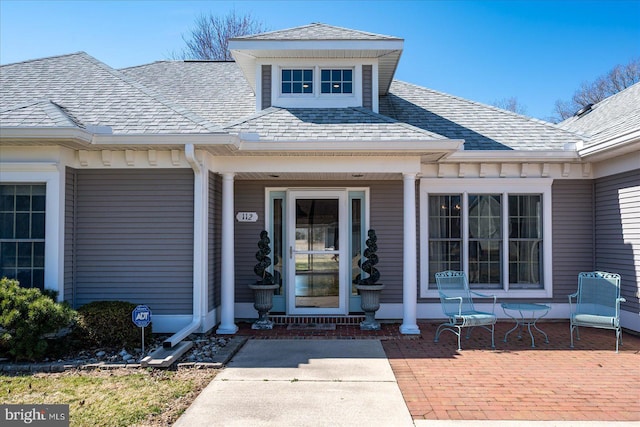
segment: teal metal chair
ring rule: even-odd
[[[573,346],[573,333],[575,329],[577,339],[580,339],[578,327],[590,327],[616,330],[616,352],[618,352],[618,345],[622,343],[622,333],[620,323],[620,303],[627,301],[620,297],[621,278],[619,274],[597,271],[593,272],[581,272],[578,276],[578,292],[569,295],[570,317],[571,349]]]
[[[458,343],[458,350],[461,350],[461,336],[463,328],[468,328],[466,339],[468,339],[474,327],[481,327],[491,332],[491,347],[495,349],[494,338],[494,332],[497,316],[494,314],[497,297],[493,295],[486,295],[471,291],[469,288],[466,276],[463,271],[445,271],[436,273],[435,276],[443,312],[448,317],[448,321],[438,326],[435,337],[434,342],[438,342],[441,332],[446,330],[452,332],[457,335]],[[474,295],[480,297],[493,299],[493,305],[491,313],[476,310],[472,296]]]

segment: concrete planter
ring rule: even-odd
[[[385,286],[381,284],[376,285],[356,285],[356,288],[359,290],[361,298],[361,307],[365,315],[365,320],[360,323],[360,330],[380,330],[380,323],[375,320],[375,312],[380,308],[380,294]]]
[[[258,311],[259,319],[252,324],[252,329],[257,329],[261,330],[273,328],[273,322],[269,320],[269,312],[273,305],[273,297],[275,290],[279,288],[279,285],[275,284],[267,285],[255,284],[248,287],[253,290],[254,296],[254,308]]]

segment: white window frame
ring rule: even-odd
[[[420,298],[437,298],[438,294],[436,289],[429,289],[429,256],[428,199],[429,195],[443,195],[459,194],[463,196],[463,210],[469,194],[502,194],[502,230],[508,230],[509,213],[507,200],[509,195],[539,194],[542,198],[543,258],[542,289],[510,289],[508,281],[509,275],[509,263],[502,260],[502,289],[486,290],[500,298],[551,298],[553,293],[552,258],[552,187],[553,179],[527,179],[508,181],[499,178],[475,179],[424,179],[420,182]],[[468,216],[464,210],[465,214],[461,217],[462,239],[462,264],[464,271],[468,276]],[[509,238],[503,234],[502,245],[502,256],[508,258]]]
[[[280,97],[314,97],[317,84],[316,81],[317,67],[311,66],[281,66],[279,69],[278,81],[279,81],[278,91]],[[282,92],[282,84],[283,86],[282,73],[287,70],[292,72],[298,70],[302,71],[304,75],[304,71],[311,70],[312,74],[311,85],[311,93],[294,93],[293,91],[290,93],[286,93]],[[304,82],[304,76],[303,79]]]
[[[317,74],[318,78],[317,79],[318,81],[316,86],[317,90],[317,97],[355,97],[357,76],[355,67],[351,66],[341,66],[337,65],[333,66],[321,66],[316,67]],[[351,93],[322,93],[321,87],[322,83],[322,79],[321,78],[323,70],[333,71],[334,70],[352,70],[352,78],[351,82],[352,86],[352,90]]]

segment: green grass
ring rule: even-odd
[[[186,409],[197,394],[215,375],[215,370],[187,370],[169,371],[134,369],[74,371],[56,374],[35,374],[14,376],[0,375],[0,401],[9,404],[70,404],[70,426],[114,426],[153,425],[161,418],[163,424],[172,423]]]

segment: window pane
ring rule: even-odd
[[[14,213],[0,213],[0,239],[11,239],[15,238],[14,233]]]
[[[501,287],[501,250],[502,244],[501,195],[469,195],[469,209],[468,213],[469,221],[469,283],[472,288],[496,289]]]
[[[347,81],[351,82],[352,80],[352,70],[348,69],[344,70],[343,71],[343,81],[347,82]]]
[[[32,286],[38,288],[42,290],[44,289],[44,270],[42,269],[34,269],[33,272],[33,281]]]
[[[16,220],[15,239],[26,239],[30,238],[30,213],[16,213]]]
[[[311,85],[310,84],[307,84],[303,85],[303,93],[312,93],[313,91],[313,89]]]
[[[302,93],[302,83],[293,83],[293,88],[292,92],[295,93]]]
[[[337,83],[333,83],[332,88],[332,93],[341,93],[341,85]]]
[[[0,245],[0,265],[3,269],[17,266],[17,243],[13,242],[2,242]]]
[[[321,81],[326,82],[330,81],[330,70],[321,70]]]
[[[32,270],[28,269],[18,269],[17,272],[17,279],[21,286],[24,287],[32,287]]]
[[[343,93],[352,93],[352,84],[350,83],[344,83],[343,86]]]
[[[36,242],[34,243],[33,244],[33,255],[34,253],[33,262],[33,266],[36,267],[44,267],[44,262],[45,246],[44,242]]]
[[[542,276],[542,232],[541,195],[509,195],[509,286],[513,289],[543,289]]]
[[[331,70],[331,78],[334,82],[337,81],[342,81],[341,70]]]
[[[31,238],[36,239],[44,239],[45,235],[45,213],[33,213],[31,220],[32,220],[31,227]]]
[[[14,211],[15,205],[15,186],[11,185],[0,185],[0,211]]]
[[[461,212],[460,195],[434,195],[429,197],[428,203],[429,219],[429,284],[435,284],[435,272],[449,270],[462,270],[461,259],[461,251],[462,245],[460,229]]]
[[[331,91],[331,84],[329,83],[322,83],[321,86],[321,93],[330,93]]]
[[[33,259],[32,254],[33,244],[30,242],[18,242],[18,255],[17,259],[18,263],[18,267],[32,267],[32,261]]]
[[[292,75],[292,74],[291,70],[282,70],[282,81],[291,81]]]
[[[273,249],[273,267],[274,283],[282,286],[283,261],[284,257],[283,248],[283,232],[284,228],[283,219],[283,199],[277,198],[273,200],[273,205],[272,209],[273,215],[273,235],[271,236]],[[275,292],[278,295],[282,293],[282,288],[278,288]]]
[[[312,70],[304,70],[303,74],[304,76],[304,80],[307,82],[312,82],[312,78],[313,72]]]
[[[292,88],[291,83],[284,83],[283,81],[282,86],[282,93],[291,93]]]
[[[302,70],[293,70],[293,81],[302,81]]]

